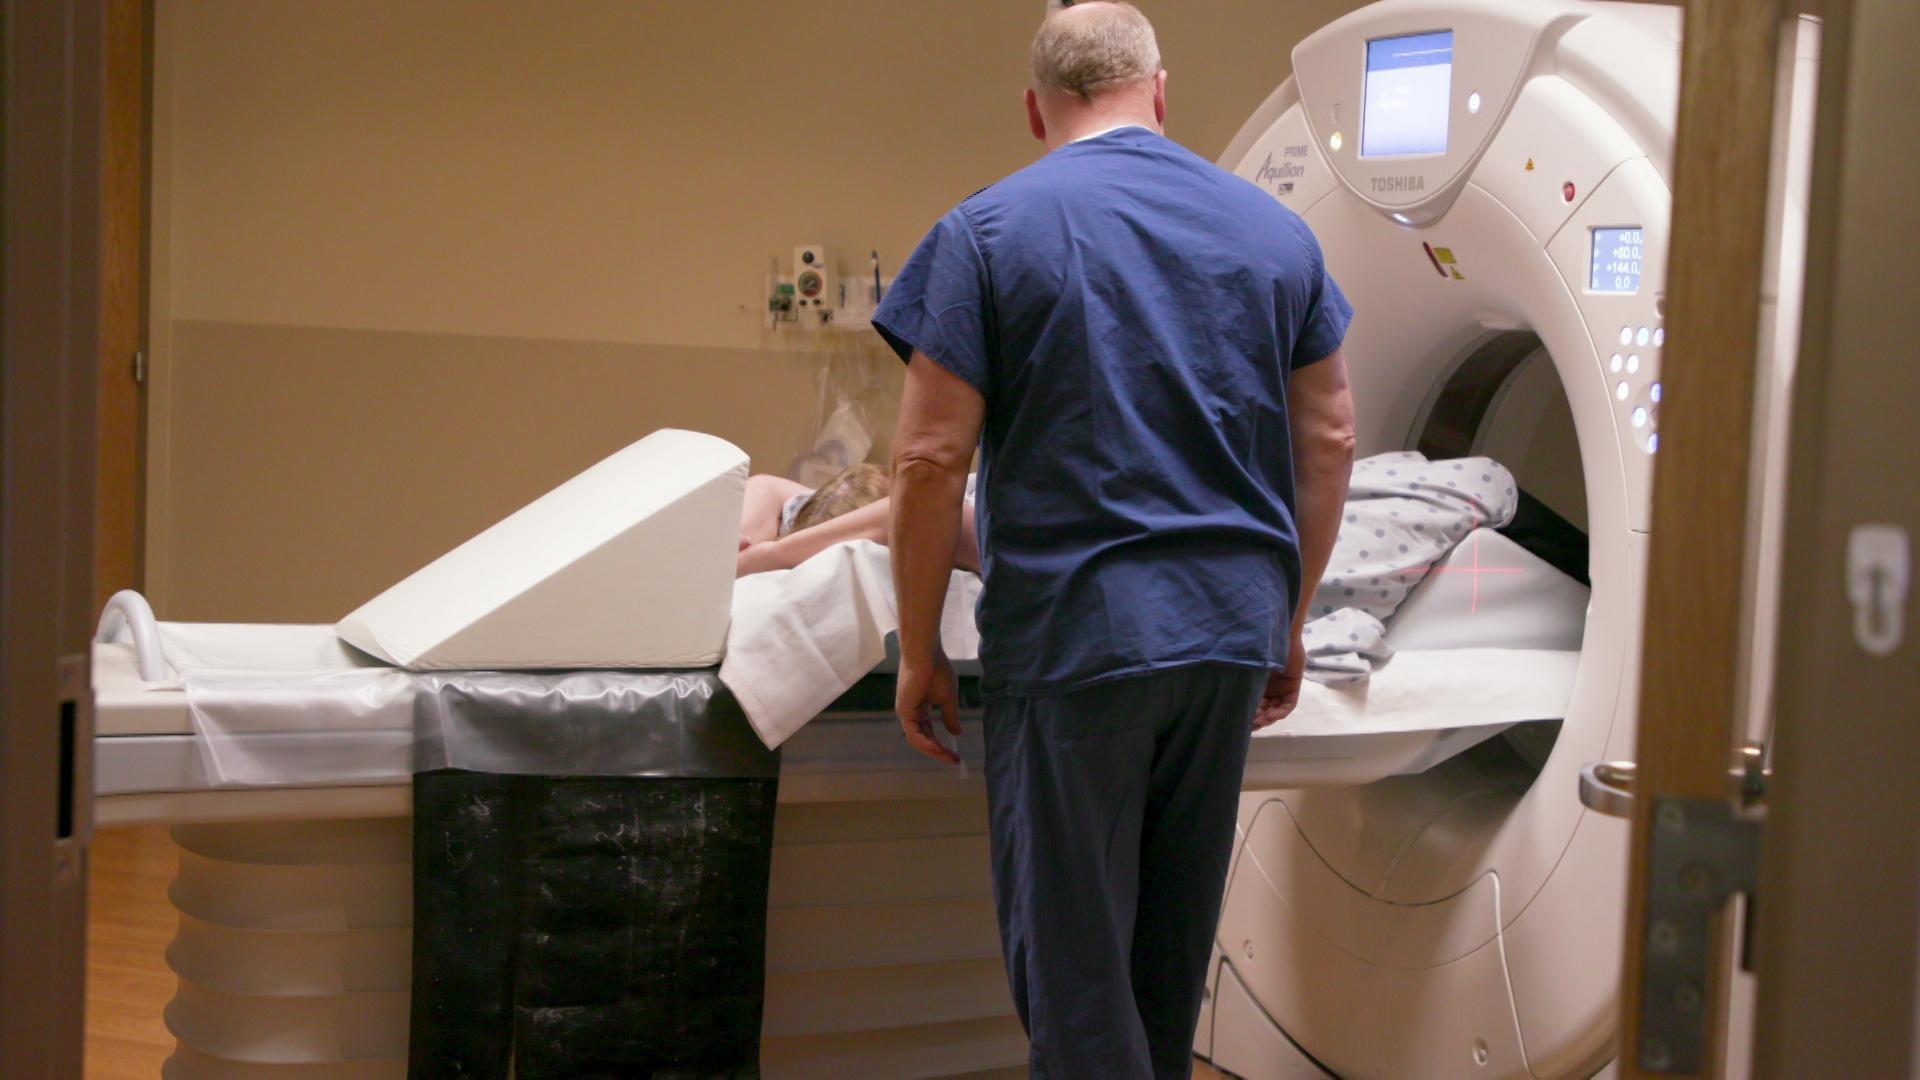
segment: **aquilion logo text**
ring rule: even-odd
[[[1305,173],[1304,167],[1291,161],[1276,163],[1271,151],[1256,175],[1255,182],[1263,185],[1285,180],[1295,180]]]

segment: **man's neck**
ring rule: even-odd
[[[1046,144],[1049,151],[1071,143],[1080,141],[1126,127],[1141,127],[1156,133],[1162,133],[1162,127],[1150,109],[1144,112],[1134,109],[1088,109],[1048,132]]]

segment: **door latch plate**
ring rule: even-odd
[[[1641,1069],[1651,1073],[1696,1074],[1702,1070],[1712,1020],[1706,1009],[1713,959],[1713,916],[1736,894],[1753,895],[1757,880],[1760,818],[1723,800],[1663,796],[1655,798],[1649,857],[1649,879],[1645,933],[1643,937],[1640,1036],[1636,1056]]]

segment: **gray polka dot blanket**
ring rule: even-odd
[[[1328,686],[1346,686],[1362,682],[1392,657],[1385,624],[1430,571],[1477,528],[1510,524],[1518,504],[1517,484],[1507,469],[1485,457],[1430,461],[1418,452],[1397,452],[1365,458],[1355,465],[1338,538],[1325,575],[1312,599],[1304,635],[1308,656],[1307,677]]]

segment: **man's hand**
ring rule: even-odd
[[[1267,687],[1255,715],[1253,726],[1255,730],[1263,729],[1287,717],[1297,707],[1306,664],[1306,649],[1300,636],[1296,634],[1289,652],[1288,663],[1283,671],[1270,673]]]
[[[939,742],[934,733],[933,725],[936,706],[943,716],[946,730],[955,737],[956,747],[962,730],[958,715],[957,679],[950,663],[944,655],[937,653],[930,662],[912,663],[902,660],[897,678],[896,711],[907,740],[920,752],[936,760],[949,764],[960,764],[960,758],[954,750]]]

